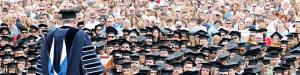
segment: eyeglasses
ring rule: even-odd
[[[95,29],[98,31],[103,29],[98,28],[100,29]]]
[[[3,34],[1,35],[7,36],[10,34]]]
[[[114,38],[116,36],[108,36],[108,38]]]
[[[38,31],[28,31],[31,33],[36,33]]]
[[[136,38],[136,36],[130,36],[130,38]]]
[[[23,34],[27,34],[29,32],[20,32]]]
[[[122,46],[122,48],[129,48],[129,46]]]

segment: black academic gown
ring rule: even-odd
[[[55,73],[61,75],[92,75],[97,74],[95,75],[102,74],[104,69],[104,68],[100,61],[100,57],[96,55],[95,48],[92,44],[86,33],[81,30],[66,26],[62,26],[64,27],[58,28],[50,32],[47,37],[43,40],[41,49],[39,62],[37,65],[38,70],[37,71],[37,75],[54,75]],[[51,49],[53,44],[55,49]],[[63,48],[66,48],[65,52],[61,52],[64,51]],[[52,52],[52,57],[51,54],[51,50],[55,50],[53,51]],[[62,44],[65,42],[65,45]],[[63,61],[60,60],[63,59]]]

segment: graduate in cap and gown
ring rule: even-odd
[[[58,13],[62,14],[62,17],[64,25],[61,27],[54,30],[50,32],[43,42],[41,49],[39,63],[38,61],[37,67],[38,69],[37,74],[48,75],[98,75],[103,73],[104,72],[104,68],[102,64],[101,65],[100,57],[96,54],[94,45],[93,47],[90,38],[89,40],[88,34],[81,30],[74,28],[75,27],[76,27],[75,23],[74,18],[76,18],[76,13],[80,11],[79,10],[71,9],[63,9]]]

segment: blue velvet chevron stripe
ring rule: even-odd
[[[96,54],[95,49],[95,47],[93,46],[87,46],[85,47],[84,47],[82,52],[83,54],[82,58],[81,56],[81,61],[83,65],[82,66],[85,72],[85,75],[99,75],[103,73],[104,69],[103,65],[101,64],[100,57]]]

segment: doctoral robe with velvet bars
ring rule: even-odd
[[[56,30],[51,31],[48,35],[44,40],[42,45],[38,64],[37,67],[38,70],[36,74],[39,75],[98,75],[103,73],[104,68],[100,61],[100,57],[96,54],[95,49],[95,48],[92,44],[87,34],[81,30],[66,26],[63,26],[63,27],[55,29]]]

